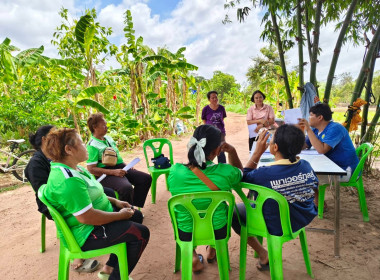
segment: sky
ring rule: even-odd
[[[136,37],[142,36],[145,44],[156,50],[160,47],[166,46],[170,51],[175,52],[181,47],[186,47],[185,56],[188,62],[199,67],[197,74],[208,79],[212,77],[214,71],[220,71],[233,75],[243,87],[247,85],[246,74],[249,67],[253,65],[252,58],[260,56],[260,49],[268,44],[259,39],[262,30],[260,13],[258,9],[252,10],[245,23],[239,23],[236,19],[236,10],[224,10],[225,0],[74,0],[0,0],[0,43],[7,37],[11,39],[11,43],[22,50],[41,46],[45,47],[44,55],[51,57],[57,57],[57,49],[49,43],[56,28],[62,23],[58,13],[62,6],[69,10],[70,19],[79,19],[86,9],[96,8],[100,25],[113,28],[113,33],[108,39],[118,46],[126,43],[123,31],[123,14],[127,9],[131,9]],[[322,51],[317,68],[317,78],[320,82],[326,80],[336,40],[338,34],[334,32],[334,25],[321,28],[320,45]],[[355,80],[361,67],[365,49],[364,46],[353,47],[352,45],[347,45],[342,48],[336,71],[336,76],[349,71]],[[289,61],[287,66],[288,72],[297,66],[298,59],[297,47],[286,53]],[[116,61],[111,60],[98,69],[120,68]],[[222,25],[226,12],[234,22],[226,25]],[[304,60],[308,60],[307,50],[304,49]],[[304,74],[308,82],[309,70]],[[375,70],[380,70],[379,63]]]

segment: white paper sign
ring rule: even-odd
[[[284,119],[286,124],[298,124],[299,121],[297,120],[300,118],[302,118],[302,113],[300,108],[296,108],[292,109],[289,109],[284,111]]]
[[[122,169],[125,171],[127,171],[134,166],[139,162],[140,162],[140,158],[136,158],[134,159]],[[106,174],[102,174],[97,180],[99,182],[100,182],[107,176]]]
[[[257,136],[259,134],[255,132],[256,127],[257,129],[257,124],[255,123],[256,124],[252,124],[248,125],[249,134],[249,138],[252,138]]]

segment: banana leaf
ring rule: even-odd
[[[104,114],[109,114],[109,111],[107,109],[97,102],[93,100],[89,99],[83,99],[77,102],[78,105],[91,107],[96,109]]]

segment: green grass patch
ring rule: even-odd
[[[343,123],[345,121],[346,117],[344,116],[346,112],[347,111],[335,110],[337,108],[334,108],[332,109],[334,113],[333,114],[333,120],[336,122]],[[371,122],[375,114],[375,111],[369,111],[368,114],[368,121]],[[362,112],[360,114],[362,117]]]
[[[23,186],[22,184],[18,184],[18,185],[9,186],[9,187],[0,188],[0,193],[6,192],[9,191],[15,190]]]
[[[247,113],[248,108],[243,108],[245,107],[241,105],[243,104],[227,104],[229,105],[225,105],[225,107],[226,111],[246,115]]]

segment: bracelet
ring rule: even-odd
[[[258,163],[252,160],[252,162],[256,165],[258,165]]]

